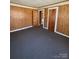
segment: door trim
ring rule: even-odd
[[[56,9],[56,15],[55,22],[54,31],[55,33],[57,28],[57,24],[58,14],[58,7],[54,7],[52,8],[48,8],[48,17],[47,24],[47,28],[48,30],[49,22],[49,10],[54,9]]]

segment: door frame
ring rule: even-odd
[[[48,17],[47,24],[47,28],[48,30],[49,22],[49,12],[51,9],[53,9],[51,10],[56,9],[56,13],[55,17],[56,15],[55,22],[54,31],[55,33],[57,28],[57,24],[58,14],[58,8],[60,7],[53,7],[53,8],[48,8]]]

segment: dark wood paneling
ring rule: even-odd
[[[39,25],[38,13],[38,10],[33,10],[33,25],[34,27],[38,27]]]
[[[54,32],[55,21],[56,15],[56,9],[52,9],[50,10],[49,11],[49,28],[48,26],[49,31]]]
[[[13,30],[25,27],[30,26],[32,26],[32,9],[24,8],[14,6],[10,6],[10,29]]]
[[[69,35],[69,5],[65,5],[64,8],[65,9],[64,16],[64,22],[63,25],[64,23],[63,29],[64,27],[64,34]]]
[[[62,6],[59,6],[58,13],[58,18],[57,27],[57,31],[63,33],[63,15],[64,11]]]
[[[47,23],[48,17],[48,8],[45,8],[44,15],[45,19],[44,17],[44,27],[47,27]]]
[[[57,31],[67,35],[69,35],[69,6],[67,5],[62,5],[64,6],[59,6],[58,18],[57,27]]]

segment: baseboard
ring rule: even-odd
[[[26,29],[31,28],[33,26],[29,26],[22,28],[10,31],[10,32],[14,32]]]
[[[69,38],[69,36],[62,33],[56,31],[55,33],[56,33]]]
[[[47,27],[43,27],[45,29],[49,29]]]

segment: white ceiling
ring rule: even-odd
[[[11,3],[14,3],[26,6],[37,7],[45,6],[46,5],[52,4],[64,1],[67,1],[65,0],[10,0]]]

